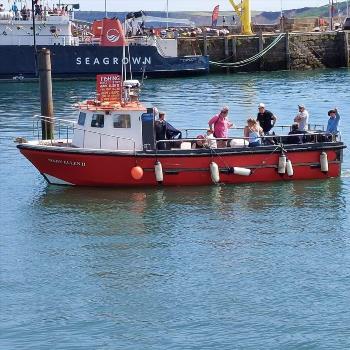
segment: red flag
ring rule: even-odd
[[[123,29],[121,24],[119,20],[115,19],[103,19],[102,22],[102,27],[101,46],[122,46],[126,45],[126,42]]]
[[[212,26],[216,26],[217,25],[217,21],[219,16],[219,5],[215,6],[215,7],[212,14]]]

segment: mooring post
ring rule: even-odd
[[[204,27],[203,34],[203,50],[204,56],[207,56],[208,54],[207,37],[207,35],[206,30]]]
[[[42,121],[41,119],[42,133],[42,139],[45,140],[53,139],[54,135],[54,117],[53,106],[52,89],[51,66],[50,49],[43,48],[38,51],[38,67],[39,73],[40,91],[41,111]]]
[[[263,51],[264,47],[264,42],[263,33],[261,30],[259,33],[259,49],[258,47],[259,53]],[[263,70],[264,66],[264,61],[262,56],[259,61],[259,66],[260,70]]]
[[[349,35],[347,31],[344,31],[344,40],[345,58],[345,65],[346,67],[350,67],[350,56],[349,39]]]
[[[226,60],[229,56],[229,42],[228,37],[229,36],[225,35],[224,40],[224,46],[225,54],[225,58]],[[226,73],[230,73],[230,70],[228,66],[226,69]],[[227,60],[226,61],[227,63]]]
[[[232,61],[235,62],[237,61],[237,40],[234,36],[232,39]]]
[[[290,52],[290,35],[288,31],[285,34],[285,51],[286,65],[286,69],[289,70],[290,70],[291,65]]]

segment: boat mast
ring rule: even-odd
[[[107,0],[105,0],[105,18],[107,18]]]

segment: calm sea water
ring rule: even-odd
[[[350,274],[349,204],[350,200],[350,153],[345,151],[342,178],[324,181],[317,181],[183,188],[123,189],[69,188],[48,186],[30,163],[19,154],[12,140],[18,136],[31,137],[31,116],[39,111],[38,86],[34,83],[0,84],[0,198],[1,204],[0,227],[0,349],[346,349],[350,348],[350,308],[349,304]],[[168,120],[176,127],[205,127],[208,119],[224,105],[230,106],[230,119],[238,125],[243,125],[247,117],[254,114],[260,101],[278,115],[280,124],[289,124],[297,110],[297,103],[305,103],[314,123],[327,122],[327,110],[337,105],[341,113],[343,138],[350,146],[349,107],[350,72],[346,70],[300,73],[283,72],[264,74],[220,75],[186,79],[148,80],[143,91],[143,100],[167,112]],[[94,82],[55,82],[54,87],[55,109],[57,117],[71,118],[71,104],[93,95]]]

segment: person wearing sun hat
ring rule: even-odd
[[[309,118],[309,114],[305,107],[305,105],[301,104],[297,106],[299,111],[298,113],[295,117],[293,122],[298,123],[298,129],[301,131],[306,131],[308,130]]]

